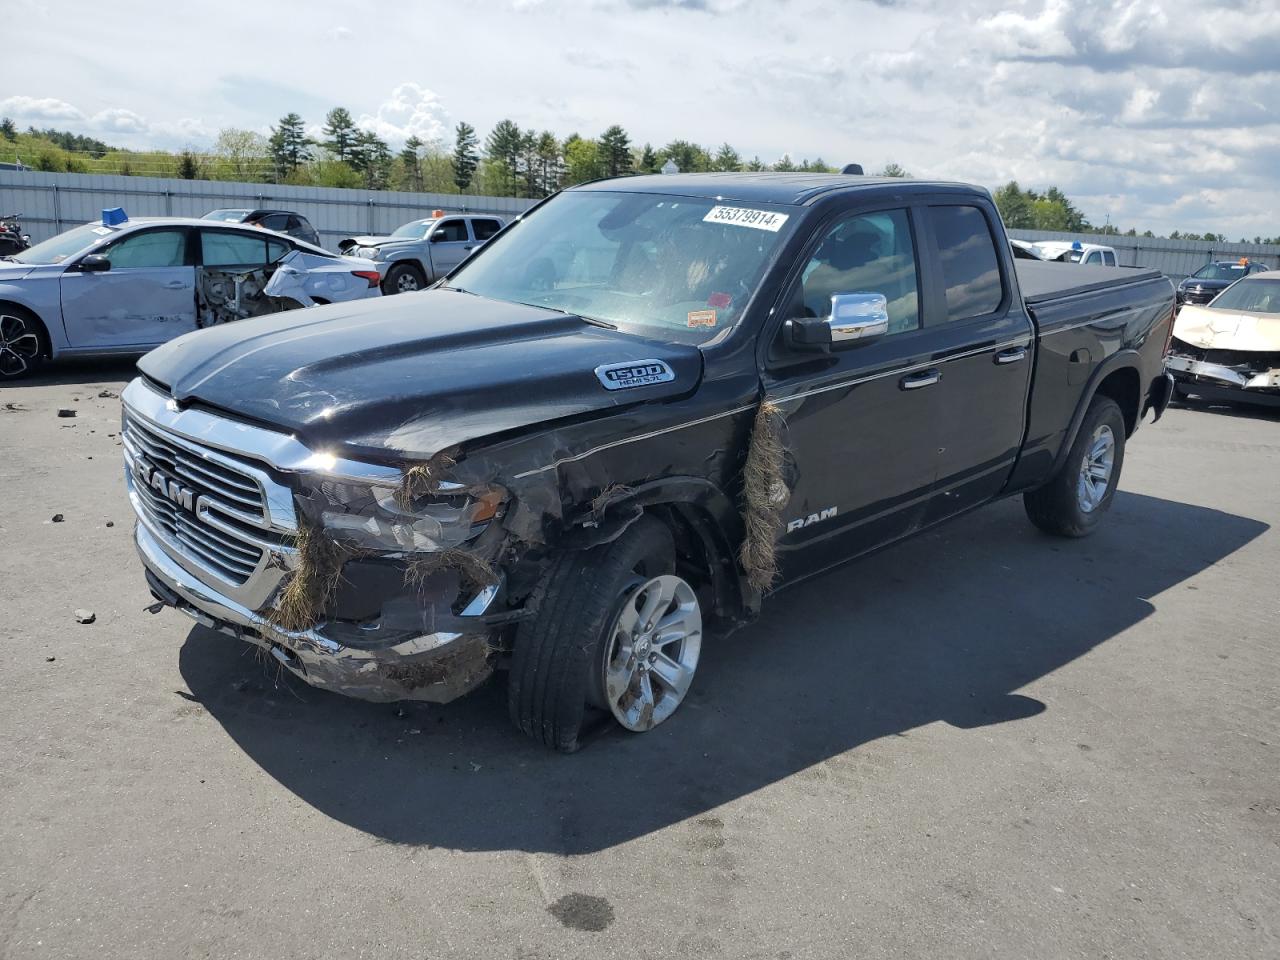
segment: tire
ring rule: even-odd
[[[382,286],[384,295],[392,295],[400,293],[414,292],[423,289],[427,286],[426,279],[420,268],[411,264],[404,263],[394,265],[390,268]]]
[[[1044,532],[1065,537],[1084,537],[1093,532],[1112,503],[1122,469],[1126,437],[1124,417],[1117,403],[1108,397],[1096,396],[1091,402],[1077,435],[1060,470],[1047,484],[1024,494],[1024,507],[1031,522]]]
[[[535,740],[558,752],[572,753],[582,745],[584,734],[613,720],[638,733],[667,720],[687,695],[701,646],[701,614],[693,588],[674,574],[675,554],[670,529],[651,516],[642,516],[615,541],[586,551],[564,553],[557,558],[534,600],[536,614],[517,629],[508,686],[508,711],[514,725]],[[639,605],[652,598],[661,605],[661,593],[671,587],[671,605],[650,615],[648,623],[671,623],[673,617],[685,617],[683,639],[674,641],[654,630],[626,633],[622,625],[639,617]],[[680,695],[663,680],[673,666],[679,666]],[[615,687],[611,698],[607,678],[626,671],[631,680]],[[650,692],[648,702],[640,695],[646,681]],[[637,655],[649,665],[631,667]]]
[[[24,378],[37,372],[49,355],[48,335],[41,321],[27,309],[0,303],[0,382]]]

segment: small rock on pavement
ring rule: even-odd
[[[117,398],[118,394],[110,390],[104,389],[97,394],[98,398]]]
[[[73,418],[77,416],[77,412],[75,409],[65,408],[60,408],[57,412],[57,416],[61,418]]]
[[[85,609],[76,609],[74,613],[76,621],[82,624],[91,624],[95,622],[96,617],[93,611]]]
[[[46,662],[54,662],[56,661],[56,657],[54,656],[47,656],[45,659]]]
[[[60,523],[64,522],[64,514],[58,513],[52,516],[50,522],[55,523]]]
[[[106,521],[105,525],[108,529],[114,526],[114,522],[112,521]]]

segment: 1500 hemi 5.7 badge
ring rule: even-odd
[[[673,381],[675,377],[670,367],[663,360],[649,359],[624,363],[602,365],[595,368],[595,374],[603,386],[609,390],[617,390]]]

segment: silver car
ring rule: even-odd
[[[383,277],[382,288],[385,294],[410,292],[424,288],[444,276],[503,228],[503,221],[496,216],[478,215],[447,215],[442,211],[435,211],[431,217],[406,223],[387,236],[363,236],[347,238],[339,243],[341,253],[368,258],[376,262]]]
[[[0,260],[0,380],[27,376],[48,359],[89,355],[140,354],[179,335],[207,326],[286,309],[379,296],[380,273],[370,260],[338,256],[301,241],[256,227],[178,218],[118,219],[104,215],[103,222],[86,224]]]

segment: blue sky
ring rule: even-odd
[[[872,170],[893,159],[915,174],[996,185],[1014,179],[1031,188],[1057,184],[1080,203],[1091,221],[1242,236],[1280,232],[1280,4],[1272,0],[768,0],[401,0],[397,5],[228,0],[188,15],[180,5],[118,0],[107,6],[75,0],[0,0],[8,40],[1,112],[25,124],[73,129],[128,146],[207,147],[226,125],[263,130],[290,109],[317,126],[330,105],[344,105],[367,127],[394,141],[411,134],[449,139],[459,119],[485,132],[505,116],[526,127],[591,135],[620,122],[637,142],[691,139],[713,146],[727,140],[746,156],[821,157],[831,163],[859,161]]]

